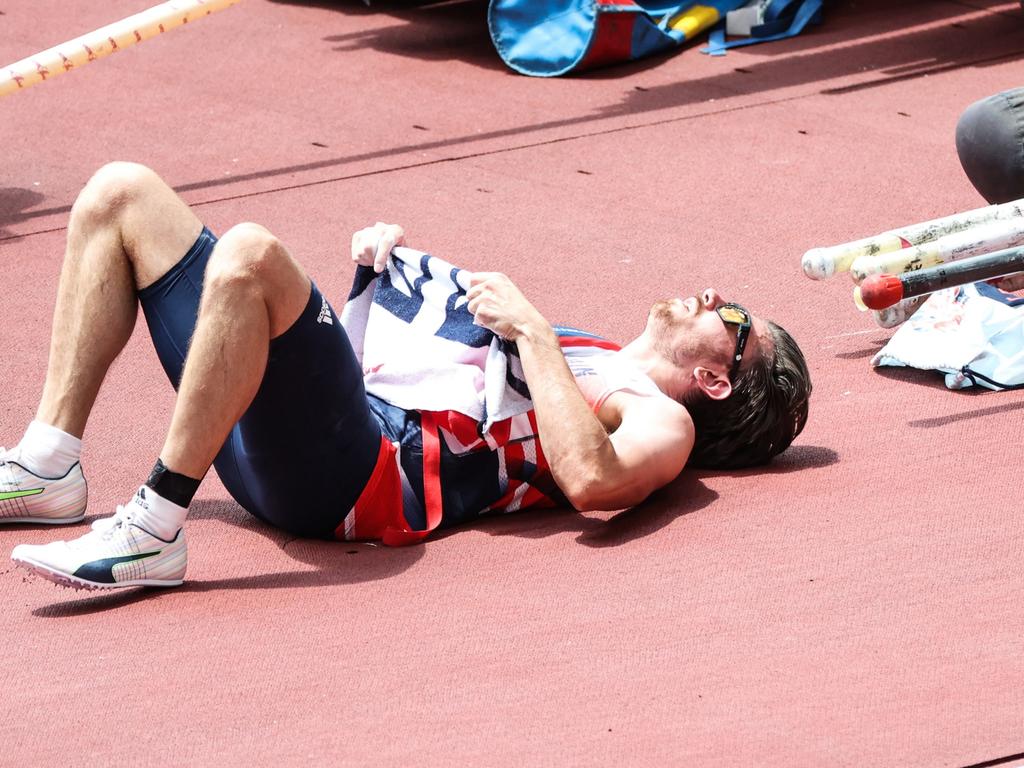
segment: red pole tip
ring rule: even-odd
[[[861,284],[861,299],[867,307],[874,310],[879,310],[887,308],[896,304],[904,298],[904,291],[902,282],[898,276],[887,274],[868,276]]]

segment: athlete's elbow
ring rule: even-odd
[[[582,512],[619,510],[633,506],[643,501],[649,494],[642,489],[626,484],[611,482],[606,478],[592,476],[588,477],[578,477],[563,490],[570,504],[577,510]]]
[[[593,495],[584,491],[565,492],[566,497],[573,509],[581,512],[598,511],[596,506],[597,500]]]
[[[595,473],[584,471],[576,471],[565,477],[559,479],[559,486],[566,498],[573,508],[581,512],[592,511],[597,511],[604,497],[604,491],[600,479]]]
[[[571,506],[578,512],[589,512],[606,511],[615,507],[608,507],[599,497],[591,495],[576,495],[569,498]]]

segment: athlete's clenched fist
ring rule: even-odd
[[[550,330],[550,325],[507,276],[494,272],[477,272],[470,279],[470,288],[467,294],[469,311],[473,314],[475,323],[488,329],[503,339],[514,341],[525,335],[529,336],[541,331]]]

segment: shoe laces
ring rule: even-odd
[[[91,526],[92,531],[100,534],[104,540],[108,540],[131,523],[134,517],[134,512],[128,507],[118,505],[113,516],[99,519],[93,522]]]
[[[13,466],[19,457],[16,449],[9,450],[0,446],[0,478],[0,486],[10,485],[14,481]]]
[[[13,448],[9,449],[0,446],[0,466],[10,463],[15,463],[20,461],[21,457],[18,445]]]

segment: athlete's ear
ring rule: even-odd
[[[705,367],[699,366],[694,369],[693,373],[696,384],[711,400],[723,400],[731,394],[732,390],[732,386],[727,376],[720,372],[717,372]]]

